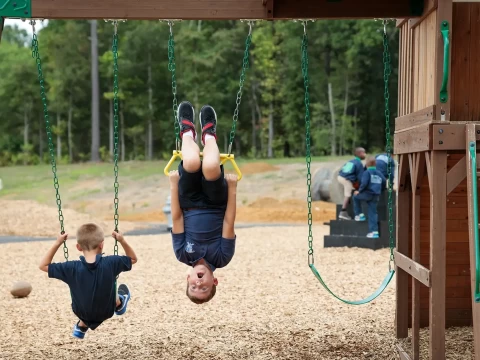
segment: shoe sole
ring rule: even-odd
[[[215,110],[212,106],[208,105],[204,105],[200,111],[199,116],[199,120],[201,128],[203,129],[204,125],[203,127],[202,119],[201,114],[202,116],[202,110],[207,107],[208,107],[212,109],[215,115],[215,127],[217,124],[218,120],[217,115]]]
[[[339,216],[339,219],[342,220],[353,220],[350,218]]]

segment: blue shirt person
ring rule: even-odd
[[[359,190],[355,192],[354,201],[355,221],[365,221],[365,216],[362,212],[361,203],[366,201],[368,208],[368,222],[369,232],[366,237],[373,238],[379,238],[378,229],[378,220],[377,205],[379,200],[379,196],[386,185],[386,180],[382,173],[376,169],[375,162],[375,158],[371,157],[367,160],[367,170],[363,173],[360,185]]]
[[[388,165],[390,165],[391,169],[391,174],[389,180],[392,184],[395,176],[395,165],[396,167],[395,161],[392,156],[385,153],[376,156],[376,169],[382,173],[385,178],[388,178]]]
[[[364,171],[364,167],[361,160],[365,159],[366,155],[365,149],[361,148],[356,148],[355,151],[355,158],[349,161],[343,165],[339,172],[337,179],[338,183],[342,185],[344,189],[344,199],[342,209],[339,215],[339,219],[348,220],[352,220],[347,211],[347,208],[354,188],[353,184],[359,181],[362,177]]]

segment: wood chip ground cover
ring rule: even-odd
[[[328,295],[313,277],[306,263],[306,229],[297,227],[238,229],[237,251],[229,266],[216,272],[220,282],[216,296],[210,303],[200,306],[191,303],[184,294],[186,267],[176,261],[171,248],[171,238],[167,235],[133,237],[128,239],[137,252],[139,260],[132,271],[121,275],[119,280],[131,286],[132,300],[125,316],[111,318],[94,331],[89,331],[83,341],[72,339],[71,334],[75,319],[70,307],[70,297],[67,287],[59,281],[50,279],[37,268],[39,259],[52,243],[46,242],[0,244],[1,275],[0,281],[0,359],[190,359],[307,359],[395,359],[394,312],[395,308],[394,281],[380,298],[365,306],[347,306]],[[388,250],[321,249],[321,240],[328,231],[326,226],[315,226],[316,264],[333,290],[350,299],[367,295],[381,282],[388,265]],[[447,359],[472,359],[471,328],[447,330]],[[29,281],[34,289],[27,299],[13,299],[9,293],[9,288],[17,280]],[[113,240],[108,239],[105,248],[107,254],[113,250]],[[73,242],[69,242],[71,258],[77,257]],[[421,346],[424,355],[427,343],[425,338]],[[62,261],[61,251],[55,261]]]

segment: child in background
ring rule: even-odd
[[[366,163],[367,169],[362,176],[359,190],[354,192],[354,201],[355,221],[366,221],[365,216],[362,212],[361,203],[363,201],[367,203],[368,207],[368,222],[369,232],[367,235],[368,238],[379,238],[378,227],[378,220],[377,205],[379,200],[379,196],[386,185],[386,180],[382,173],[376,169],[376,161],[374,157],[369,157]]]
[[[113,232],[112,236],[121,244],[127,256],[101,256],[104,244],[104,232],[97,224],[90,223],[81,226],[77,231],[77,249],[85,254],[79,260],[58,263],[52,263],[53,257],[63,242],[67,240],[68,234],[60,234],[54,244],[41,261],[39,269],[48,273],[49,278],[55,278],[64,282],[69,286],[72,300],[72,310],[79,320],[74,327],[73,336],[79,339],[83,339],[88,329],[94,330],[104,321],[112,317],[114,313],[119,316],[124,314],[131,296],[128,287],[122,283],[118,288],[118,295],[115,291],[116,278],[121,272],[130,271],[133,264],[137,262],[135,253],[121,233]]]
[[[395,170],[395,165],[396,167],[395,161],[393,158],[393,154],[388,155],[387,153],[383,153],[376,156],[376,169],[381,172],[384,176],[386,178],[387,178],[390,183],[394,184]],[[391,174],[389,179],[388,177],[388,165],[390,162],[391,170]]]
[[[360,181],[361,178],[364,171],[364,167],[361,161],[365,159],[366,155],[365,149],[360,147],[355,150],[355,159],[351,160],[344,165],[340,171],[337,179],[339,183],[343,185],[344,189],[344,200],[343,204],[342,209],[339,215],[339,219],[348,220],[352,220],[347,212],[347,208],[354,188],[353,184]]]

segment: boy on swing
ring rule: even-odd
[[[121,244],[127,256],[109,256],[101,257],[104,244],[104,232],[97,224],[89,223],[81,226],[77,231],[77,250],[83,252],[83,256],[80,256],[80,260],[57,263],[52,263],[54,255],[68,237],[66,233],[58,236],[56,241],[41,261],[39,269],[48,273],[49,278],[56,278],[66,283],[70,289],[72,301],[72,310],[79,320],[74,327],[73,336],[79,339],[83,339],[88,329],[94,330],[104,321],[112,317],[114,313],[122,316],[126,311],[130,296],[130,291],[124,283],[118,287],[118,295],[115,290],[116,278],[121,272],[130,271],[133,264],[138,261],[134,251],[126,241],[121,233],[113,232],[112,236]]]
[[[227,265],[234,255],[236,238],[234,227],[236,212],[236,198],[237,176],[228,174],[224,175],[223,165],[220,164],[220,155],[216,140],[216,130],[217,118],[214,109],[208,105],[203,106],[200,112],[199,119],[202,130],[203,162],[200,158],[200,149],[196,143],[195,114],[193,106],[188,102],[182,102],[178,108],[178,120],[181,131],[183,161],[179,164],[178,171],[170,171],[171,197],[171,208],[173,224],[172,235],[173,247],[177,260],[191,267],[187,279],[186,294],[193,303],[200,304],[210,301],[215,295],[218,281],[214,276],[214,271]]]

